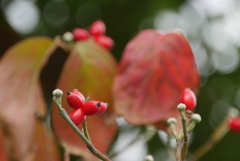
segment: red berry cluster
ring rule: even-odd
[[[71,107],[74,109],[70,114],[69,116],[73,122],[77,125],[81,124],[84,120],[85,120],[86,116],[99,115],[105,112],[107,108],[108,104],[100,101],[86,101],[84,96],[83,95],[79,90],[75,89],[71,92],[67,91],[67,96],[66,98],[69,105]]]
[[[88,32],[86,29],[80,28],[75,28],[73,31],[73,36],[75,41],[84,40],[88,39],[91,35],[94,38],[95,42],[107,49],[109,50],[112,49],[113,45],[114,45],[114,41],[109,37],[105,35],[106,29],[106,27],[103,21],[98,20],[94,22],[93,22],[90,27]]]
[[[194,93],[191,89],[187,88],[181,93],[180,99],[180,103],[182,103],[186,105],[186,110],[194,110],[196,106],[197,100],[196,102],[196,97]]]

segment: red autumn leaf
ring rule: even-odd
[[[80,41],[76,42],[67,60],[66,61],[58,83],[57,88],[63,90],[65,94],[63,95],[62,102],[63,106],[66,110],[69,115],[72,110],[67,103],[66,98],[66,91],[70,91],[74,89],[77,89],[83,93],[86,97],[90,96],[90,100],[94,100],[106,102],[110,103],[109,107],[105,113],[99,116],[91,116],[87,117],[88,127],[90,136],[93,143],[96,148],[102,152],[105,153],[108,149],[112,139],[114,137],[116,130],[115,116],[112,109],[112,96],[111,89],[116,68],[116,63],[110,52],[95,43],[92,39],[89,39],[85,41]],[[87,160],[96,160],[97,158],[90,153],[86,148],[86,146],[83,142],[75,133],[63,119],[59,114],[56,106],[53,102],[52,121],[52,126],[55,134],[58,139],[65,149],[70,153],[83,156]],[[79,129],[82,129],[81,125],[78,125]]]
[[[129,122],[133,124],[149,124],[161,122],[165,122],[170,117],[177,117],[180,115],[175,107],[179,104],[180,94],[185,88],[190,88],[195,92],[197,92],[199,85],[199,75],[195,63],[192,51],[187,41],[181,33],[176,32],[166,33],[155,30],[146,30],[141,32],[132,40],[128,43],[123,54],[123,56],[117,70],[117,75],[114,84],[114,100],[116,112],[121,115]]]
[[[8,149],[11,159],[16,160],[24,160],[28,158],[32,155],[37,158],[38,157],[44,158],[46,156],[37,156],[38,152],[36,151],[41,145],[41,148],[52,148],[50,147],[46,147],[47,144],[43,144],[34,138],[34,136],[39,138],[48,135],[49,131],[46,129],[42,130],[38,129],[38,124],[35,116],[37,112],[41,115],[45,115],[46,111],[46,105],[43,98],[39,83],[39,77],[41,70],[51,54],[48,50],[52,46],[53,42],[51,39],[40,37],[36,38],[32,38],[19,42],[8,50],[3,57],[0,63],[0,74],[1,72],[0,83],[1,87],[0,94],[0,121],[4,128],[5,133],[4,137],[8,140]],[[33,150],[35,146],[37,149]],[[37,129],[38,133],[35,133]]]

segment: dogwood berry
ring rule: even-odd
[[[93,22],[89,29],[90,34],[93,36],[95,36],[104,35],[106,31],[106,27],[103,21],[98,20],[98,21]]]
[[[112,49],[114,45],[114,41],[109,37],[105,35],[101,35],[94,37],[95,42],[96,42],[103,47],[109,50],[111,50]]]
[[[84,96],[78,89],[75,89],[71,92],[74,93],[80,97],[83,102],[85,101],[85,97]]]
[[[81,108],[80,108],[73,110],[69,115],[70,119],[74,122],[75,125],[79,125],[80,124],[84,121],[86,117],[84,113]]]
[[[236,132],[240,132],[240,117],[234,117],[230,119],[229,118],[228,125],[231,131]]]
[[[107,108],[108,104],[103,102],[102,101],[99,109],[99,110],[96,115],[99,115],[105,112]]]
[[[82,109],[85,114],[89,116],[94,115],[98,113],[101,105],[101,102],[97,101],[89,101],[85,103],[84,102]]]
[[[196,97],[194,93],[191,89],[187,88],[181,93],[180,100],[180,102],[186,105],[186,109],[189,110],[194,110],[196,106],[197,100],[196,102]]]
[[[82,28],[75,28],[73,31],[74,40],[78,41],[79,40],[86,40],[89,36],[89,35],[88,31]]]
[[[82,100],[82,98],[76,94],[72,92],[67,91],[67,98],[66,96],[67,100],[67,101],[70,107],[74,108],[72,109],[77,109],[82,107],[84,102],[84,100]]]

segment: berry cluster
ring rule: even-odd
[[[77,125],[81,124],[84,120],[85,120],[86,116],[99,115],[105,112],[107,108],[108,104],[100,101],[90,101],[86,100],[82,93],[79,90],[75,89],[71,92],[67,91],[67,96],[66,98],[68,103],[70,107],[74,109],[70,114],[69,116],[73,122]]]
[[[194,110],[196,106],[197,100],[196,102],[196,97],[194,93],[190,88],[186,88],[181,94],[180,99],[180,103],[182,103],[186,105],[186,110]]]
[[[92,36],[96,43],[97,43],[103,47],[109,50],[113,48],[114,42],[111,38],[105,35],[106,29],[106,27],[103,21],[98,20],[94,22],[93,22],[90,27],[89,30],[87,30],[83,28],[75,28],[72,33],[66,32],[63,36],[63,40],[68,41],[81,41],[86,40]]]

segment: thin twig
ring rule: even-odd
[[[93,155],[94,155],[100,159],[104,161],[111,161],[111,160],[95,148],[93,145],[84,135],[72,121],[69,117],[66,111],[62,107],[61,103],[61,99],[59,99],[53,98],[53,99],[58,107],[59,111],[59,113],[63,118],[75,132],[84,142],[87,146],[87,147]]]
[[[193,153],[193,157],[189,160],[193,161],[198,160],[205,154],[220,140],[224,137],[229,130],[228,126],[227,125],[226,120],[224,120],[214,131],[211,135],[209,139],[200,147]]]
[[[186,119],[187,120],[185,116],[184,111],[183,112],[179,112],[181,113],[182,121],[183,135],[184,135],[183,138],[183,145],[181,155],[181,161],[184,161],[185,160],[187,155],[189,142],[187,130],[187,125],[186,121],[187,123]]]
[[[177,143],[176,148],[176,152],[175,153],[176,157],[176,161],[180,161],[181,159],[181,145],[182,147],[181,142],[183,141],[176,139],[176,145]]]
[[[91,141],[88,130],[87,125],[87,123],[86,118],[83,122],[83,131],[85,136],[89,141],[90,143]]]

